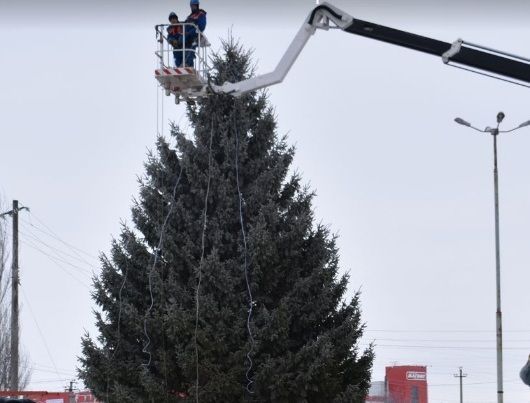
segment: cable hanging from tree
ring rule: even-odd
[[[208,166],[207,183],[204,202],[203,219],[201,242],[201,253],[197,273],[197,285],[195,299],[196,307],[195,318],[194,341],[196,368],[196,383],[195,387],[196,391],[196,402],[199,403],[199,362],[198,339],[197,341],[200,310],[200,290],[202,278],[202,269],[205,251],[205,238],[207,226],[207,222],[208,202],[210,190],[212,163],[212,146],[214,130],[214,122],[212,117],[209,141],[208,152]]]
[[[173,211],[174,205],[176,201],[176,192],[182,176],[183,168],[181,165],[173,190],[169,210],[160,229],[158,245],[156,247],[153,253],[153,263],[148,272],[148,279],[150,300],[150,304],[145,314],[144,321],[144,334],[147,340],[142,350],[143,353],[149,356],[147,363],[141,365],[147,368],[151,365],[152,356],[149,350],[151,340],[148,333],[147,326],[147,321],[152,309],[154,305],[154,302],[152,286],[152,276],[158,261],[159,255],[162,245],[166,226]]]
[[[129,270],[129,256],[126,257],[125,269],[123,273],[123,279],[121,285],[119,289],[118,298],[118,317],[117,321],[116,342],[112,353],[109,359],[109,363],[113,361],[119,349],[121,340],[121,320],[123,304],[122,301],[122,294],[126,283]],[[123,247],[124,252],[127,253],[129,248],[129,244],[132,238],[132,234],[128,233],[126,235],[126,241]],[[107,389],[106,394],[107,398],[107,402],[110,402],[109,394],[110,390],[110,374],[107,370]]]
[[[249,277],[247,242],[243,212],[243,198],[240,185],[239,166],[239,132],[236,119],[235,111],[234,107],[233,116],[233,123],[235,142],[235,166],[238,201],[239,218],[243,245],[244,273],[248,297],[248,313],[246,322],[246,326],[248,334],[250,347],[246,355],[248,362],[248,367],[245,375],[247,380],[246,390],[252,394],[251,386],[254,382],[251,378],[251,374],[253,363],[251,355],[252,355],[254,348],[254,339],[252,334],[251,325],[253,307],[254,303],[252,293]]]

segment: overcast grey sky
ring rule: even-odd
[[[437,58],[338,32],[320,32],[311,40],[284,83],[269,90],[276,109],[281,133],[289,133],[289,142],[298,145],[295,166],[317,192],[317,217],[340,234],[342,268],[351,272],[351,293],[361,287],[364,318],[367,323],[366,342],[377,341],[374,380],[383,380],[385,364],[428,364],[431,403],[458,402],[456,371],[462,365],[468,374],[466,393],[469,403],[495,401],[493,198],[491,138],[455,125],[451,120],[459,115],[482,127],[493,124],[498,110],[506,112],[506,128],[530,119],[530,90],[447,67]],[[154,145],[157,117],[153,24],[164,22],[170,9],[185,16],[188,2],[10,2],[0,0],[0,191],[7,200],[15,198],[33,209],[31,214],[22,213],[21,257],[22,281],[22,342],[35,366],[32,389],[60,389],[73,375],[83,330],[94,330],[87,269],[98,270],[95,255],[109,249],[111,237],[119,232],[120,219],[128,220],[132,197],[137,193],[136,175],[142,175],[146,151]],[[530,353],[529,285],[530,201],[529,169],[530,129],[500,138],[503,301],[505,340],[505,392],[507,402],[530,402],[530,391],[518,381],[518,371]],[[337,5],[356,17],[448,41],[459,37],[530,57],[527,2],[446,2],[336,1]],[[229,29],[254,51],[260,73],[273,69],[313,4],[309,2],[203,2],[209,17],[207,32],[215,50]],[[165,132],[168,119],[184,123],[184,108],[167,99],[164,104]],[[63,261],[53,261],[40,251],[51,253],[50,246],[69,252]],[[91,255],[71,249],[46,234],[46,225],[64,240]]]
[[[90,26],[118,21],[127,25],[151,23],[171,9],[183,15],[187,12],[186,8],[187,2],[168,0],[159,0],[155,2],[148,2],[141,0],[115,0],[111,1],[99,0],[86,1],[76,0],[49,0],[45,1],[27,0],[0,0],[2,11],[2,19],[23,23],[31,20],[32,24],[47,25],[52,21],[59,21],[63,24],[86,24]],[[384,16],[409,19],[420,22],[424,20],[435,21],[441,26],[451,25],[455,21],[464,21],[477,23],[524,24],[530,8],[530,4],[524,0],[506,0],[501,3],[495,0],[446,0],[442,2],[435,0],[338,0],[332,3],[347,10],[353,15],[365,13],[380,17]],[[203,7],[218,20],[236,25],[248,20],[253,21],[260,19],[265,27],[274,27],[285,24],[291,25],[293,21],[300,20],[314,1],[304,0],[270,0],[266,1],[254,0],[243,1],[239,0],[224,0],[222,1],[203,2]]]

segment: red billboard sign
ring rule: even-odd
[[[386,367],[386,377],[387,403],[428,403],[427,384],[427,372],[425,366],[394,366],[392,367]]]

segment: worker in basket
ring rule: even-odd
[[[186,25],[185,32],[185,45],[186,49],[185,54],[185,67],[193,67],[196,54],[196,50],[198,43],[199,32],[197,32],[197,27],[201,34],[205,30],[207,21],[206,16],[207,12],[200,8],[200,4],[199,0],[191,0],[190,3],[191,13],[184,22],[195,25]]]
[[[175,67],[181,67],[183,60],[184,55],[183,54],[184,50],[183,43],[183,29],[178,17],[174,11],[169,14],[169,21],[171,25],[167,29],[167,40],[170,45],[174,48],[173,54],[175,62]]]

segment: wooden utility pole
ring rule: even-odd
[[[12,258],[11,301],[11,363],[10,368],[11,390],[18,390],[19,382],[19,300],[18,296],[19,278],[18,253],[18,200],[13,200],[12,221],[13,228],[12,232],[13,242]]]
[[[462,369],[462,367],[459,367],[459,374],[454,374],[454,377],[458,377],[460,382],[460,403],[463,403],[463,378],[467,377],[467,374],[463,374]]]
[[[69,403],[76,403],[76,400],[74,390],[73,388],[75,381],[70,381],[68,389],[69,395]]]
[[[12,236],[13,240],[12,249],[12,267],[11,290],[11,332],[10,341],[11,341],[9,385],[11,390],[17,391],[19,387],[19,306],[18,289],[20,281],[19,276],[18,251],[18,213],[22,210],[29,210],[25,207],[19,207],[18,200],[14,200],[12,210],[5,213],[0,214],[0,219],[10,214],[12,217]]]

